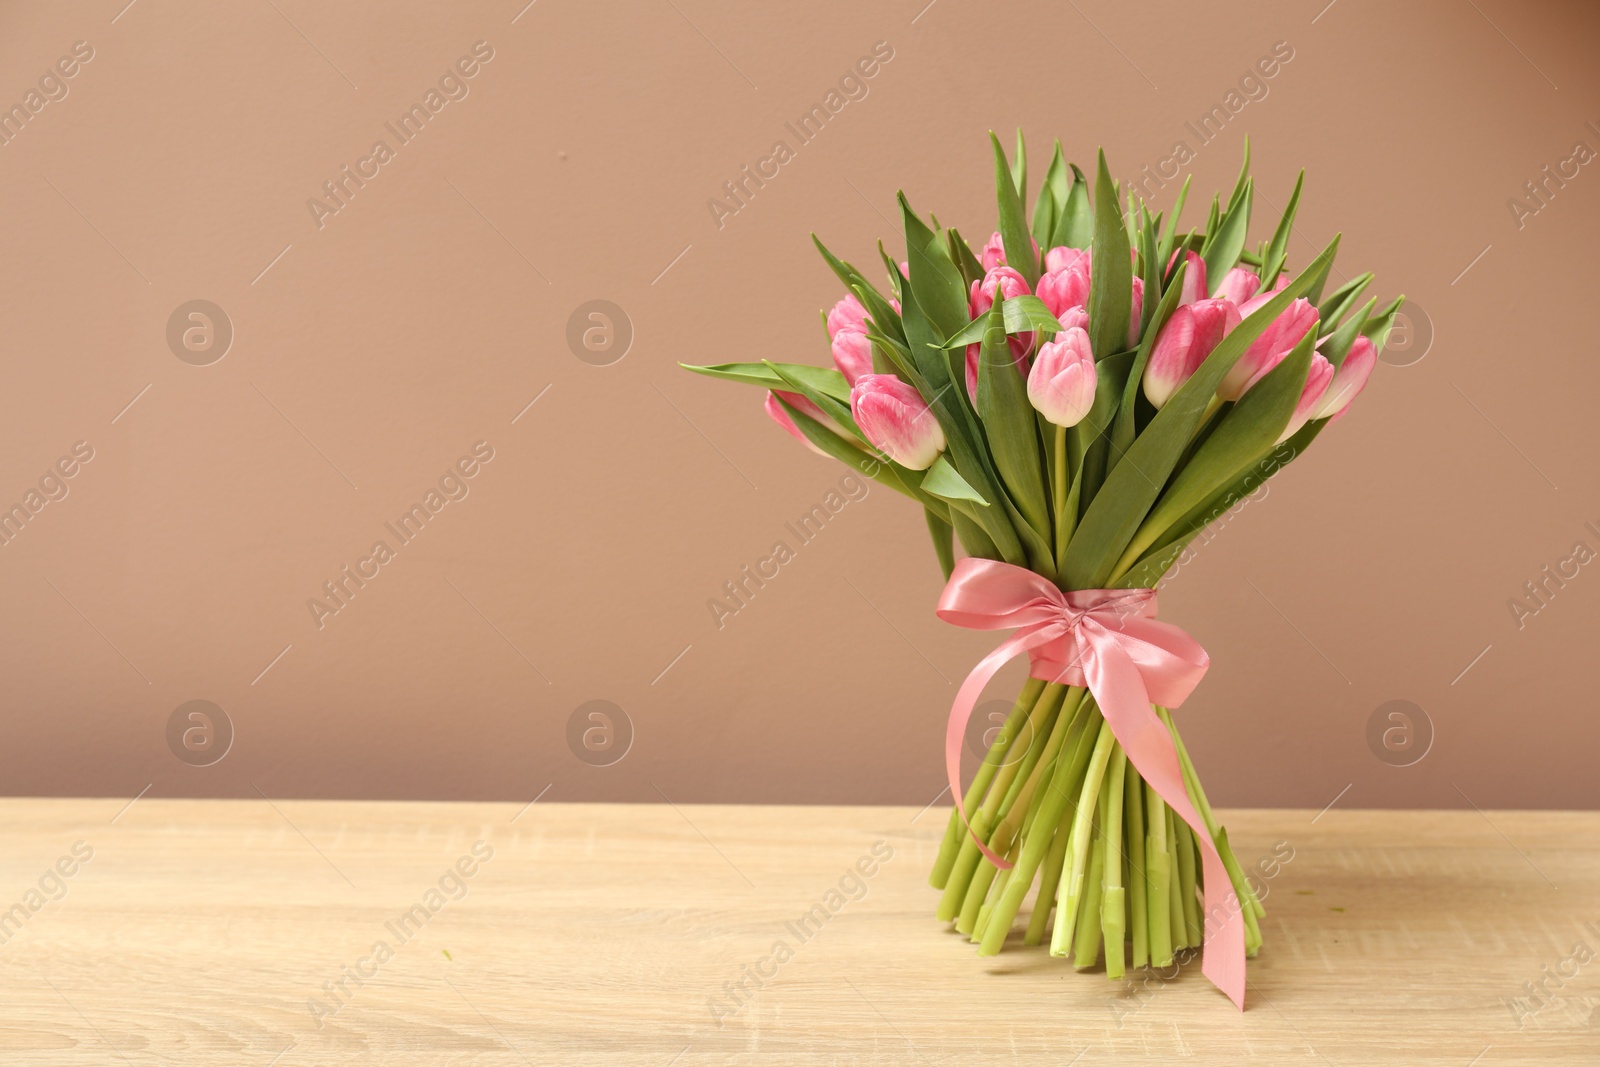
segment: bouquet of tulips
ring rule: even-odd
[[[1242,1007],[1245,958],[1260,950],[1261,899],[1214,816],[1170,715],[1206,670],[1205,652],[1177,627],[1156,620],[1154,586],[1195,536],[1303,450],[1349,407],[1370,376],[1400,304],[1363,300],[1370,272],[1328,289],[1338,239],[1291,277],[1286,254],[1304,173],[1271,235],[1252,244],[1249,156],[1229,197],[1214,197],[1203,229],[1179,229],[1188,181],[1165,217],[1130,191],[1125,203],[1101,153],[1093,186],[1056,146],[1029,214],[1027,154],[1020,133],[1011,159],[993,137],[999,228],[977,251],[956,231],[925,222],[900,195],[907,258],[899,263],[880,247],[887,288],[816,244],[849,293],[824,315],[834,368],[760,361],[687,369],[768,389],[766,412],[809,449],[842,461],[922,505],[947,583],[938,614],[959,626],[1016,631],[971,674],[957,697],[947,732],[947,770],[958,798],[930,881],[944,892],[936,912],[992,955],[1021,924],[1024,945],[1049,939],[1050,953],[1119,978],[1128,966],[1166,966],[1204,944],[1206,974]],[[1028,654],[1031,673],[963,797],[958,778],[965,723],[986,681],[1012,656]]]

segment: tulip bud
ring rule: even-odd
[[[1083,259],[1086,272],[1090,258],[1089,250],[1073,248],[1068,246],[1058,246],[1048,250],[1044,257],[1044,269],[1047,273],[1070,268],[1079,261]]]
[[[1221,341],[1240,321],[1239,311],[1231,301],[1224,298],[1211,298],[1178,307],[1158,335],[1144,373],[1143,385],[1146,396],[1158,410],[1190,378]]]
[[[1142,278],[1135,275],[1132,279],[1130,313],[1127,335],[1127,348],[1132,349],[1138,344],[1140,335],[1144,289],[1144,283]]]
[[[855,328],[842,328],[834,335],[831,347],[834,363],[852,386],[860,376],[873,372],[873,362],[871,344],[865,332]]]
[[[1318,322],[1317,310],[1304,298],[1296,300],[1265,329],[1230,369],[1218,389],[1217,395],[1227,401],[1236,401],[1263,376],[1279,364],[1282,360]],[[1256,302],[1252,299],[1241,311],[1247,318]]]
[[[797,427],[789,413],[779,402],[779,398],[811,418],[831,428],[834,424],[819,407],[801,394],[769,391],[764,406],[766,413],[787,432],[816,454],[826,457],[828,454],[818,447]]]
[[[1084,306],[1076,305],[1067,309],[1056,317],[1064,330],[1076,327],[1087,330],[1088,324],[1088,315]]]
[[[865,328],[864,324],[868,314],[865,308],[853,294],[840,299],[828,313],[826,319],[827,330],[831,341],[842,329],[856,329],[864,332]]]
[[[1305,385],[1288,424],[1276,443],[1281,444],[1295,434],[1313,417],[1335,376],[1335,370],[1330,362],[1320,353],[1314,352]]]
[[[1271,289],[1263,289],[1239,304],[1242,317],[1247,317],[1267,303],[1290,283],[1287,274],[1282,274]]]
[[[924,470],[931,466],[946,446],[944,434],[936,418],[915,388],[893,375],[865,374],[857,380],[851,391],[851,409],[857,424],[866,438],[893,461],[912,470]]]
[[[972,287],[970,309],[974,320],[989,312],[997,299],[1007,299],[1031,294],[1026,280],[1016,271],[1008,267],[1000,266],[990,270],[980,282],[974,282]],[[1008,343],[1019,364],[1019,369],[1026,374],[1026,359],[1036,340],[1032,332],[1008,336]]]
[[[1052,424],[1064,427],[1074,426],[1085,417],[1093,405],[1097,380],[1097,372],[1087,332],[1079,327],[1072,327],[1041,347],[1028,377],[1027,392],[1031,404]]]
[[[1019,272],[1005,266],[998,266],[987,271],[983,279],[972,284],[970,296],[971,317],[976,318],[988,312],[997,299],[1007,299],[1030,294],[1030,290],[1026,281]]]
[[[1188,305],[1207,297],[1206,278],[1206,269],[1204,259],[1196,252],[1189,250],[1183,252],[1186,268],[1179,301],[1180,305]],[[1178,260],[1179,252],[1175,251],[1169,261],[1168,270]]]
[[[1229,270],[1224,276],[1213,295],[1226,298],[1240,305],[1255,295],[1261,286],[1261,278],[1254,272],[1244,267],[1236,267]]]
[[[1345,412],[1353,400],[1365,386],[1377,362],[1377,350],[1371,339],[1365,336],[1358,336],[1336,372],[1313,417],[1318,418],[1337,418]]]
[[[1145,366],[1142,384],[1145,395],[1153,406],[1160,409],[1191,376],[1205,357],[1196,353],[1195,336],[1195,317],[1189,306],[1180,305],[1173,312],[1158,334],[1150,356]]]
[[[982,249],[979,258],[982,268],[987,273],[998,267],[1006,264],[1006,257],[1002,235],[998,232],[994,232]]]
[[[1082,252],[1078,257],[1067,264],[1048,271],[1039,280],[1036,294],[1058,321],[1069,308],[1087,306],[1090,281],[1090,256]],[[1074,249],[1056,248],[1050,252],[1078,252]]]

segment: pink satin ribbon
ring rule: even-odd
[[[960,761],[967,722],[985,686],[1005,663],[1027,651],[1031,677],[1087,688],[1136,771],[1194,831],[1202,852],[1206,938],[1202,972],[1242,1010],[1245,991],[1244,921],[1227,872],[1205,824],[1189,800],[1174,740],[1151,706],[1176,707],[1193,691],[1210,663],[1204,649],[1180,628],[1156,620],[1156,593],[1151,589],[1060,590],[1054,583],[1027,569],[998,561],[968,558],[958,561],[937,605],[938,617],[961,627],[980,630],[1017,630],[975,666],[957,693],[947,726],[946,758],[950,787],[965,824],[967,818],[961,802]],[[1003,870],[1012,866],[977,840],[984,855]]]

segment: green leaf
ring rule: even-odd
[[[920,486],[923,491],[941,499],[962,504],[973,504],[983,507],[990,507],[989,502],[961,476],[945,456],[941,455],[927,470],[921,479]]]
[[[1191,541],[1300,454],[1328,420],[1317,420],[1308,424],[1289,441],[1277,447],[1258,463],[1254,464],[1230,485],[1219,491],[1174,526],[1167,539],[1153,548],[1124,574],[1113,579],[1113,586],[1119,588],[1155,588]]]
[[[1110,441],[1106,433],[1112,423],[1136,353],[1131,350],[1114,354],[1096,362],[1097,382],[1093,406],[1083,420],[1069,430],[1075,470],[1074,481],[1080,502],[1091,501],[1100,488],[1111,465],[1109,461]]]
[[[1014,359],[1002,325],[1002,315],[998,304],[982,318],[987,330],[980,348],[976,408],[982,423],[994,463],[1009,494],[1024,519],[1037,533],[1047,536],[1051,530],[1038,437],[1025,381]]]
[[[960,273],[951,259],[944,244],[912,210],[904,195],[900,192],[899,196],[907,245],[907,260],[910,273],[909,290],[940,337],[947,336],[968,322],[968,293]],[[907,337],[915,351],[915,341]]]
[[[1380,313],[1363,326],[1361,333],[1373,341],[1377,350],[1381,354],[1393,325],[1394,319],[1406,298],[1402,295],[1398,297]]]
[[[1243,192],[1230,205],[1226,214],[1220,221],[1205,256],[1209,294],[1215,294],[1227,272],[1237,264],[1246,242],[1252,201],[1252,183],[1244,178]]]
[[[1332,333],[1345,313],[1354,307],[1375,276],[1370,272],[1366,272],[1344,283],[1318,304],[1319,332],[1324,335]]]
[[[1061,217],[1057,221],[1056,227],[1050,242],[1051,246],[1067,246],[1080,249],[1087,248],[1093,238],[1094,215],[1089,198],[1086,177],[1074,163],[1069,166],[1073,177]]]
[[[982,264],[973,253],[968,243],[964,240],[955,228],[946,231],[948,244],[953,259],[961,273],[969,292],[974,283],[981,282],[985,275]]]
[[[1019,202],[1025,202],[1027,194],[1027,161],[1025,143],[1022,129],[1019,127],[1016,132],[1016,142],[1014,158],[1011,168],[1011,175]]]
[[[1312,304],[1321,307],[1323,290],[1333,265],[1333,259],[1329,258],[1314,274],[1306,294],[1306,299]],[[1341,235],[1336,233],[1335,242]]]
[[[1059,140],[1055,144],[1054,152],[1044,177],[1034,208],[1031,232],[1041,249],[1049,249],[1058,220],[1064,212],[1070,189],[1071,181]]]
[[[1220,420],[1218,425],[1178,474],[1152,510],[1120,562],[1129,566],[1165,535],[1171,526],[1213,494],[1235,480],[1244,469],[1275,447],[1303,391],[1317,338],[1310,330],[1288,355],[1244,394]]]
[[[1176,197],[1171,214],[1162,233],[1159,249],[1159,257],[1164,269],[1177,247],[1175,241],[1182,212],[1185,206],[1191,183],[1192,175],[1187,175]]]
[[[1285,263],[1287,247],[1302,190],[1305,171],[1301,169],[1291,196],[1265,253],[1262,277],[1262,291],[1270,291]]]
[[[854,292],[872,318],[882,330],[900,340],[905,340],[899,317],[885,298],[852,266],[834,256],[813,232],[812,238],[815,245],[830,267],[850,291]]]
[[[1054,333],[1062,331],[1062,325],[1037,296],[1025,295],[1004,300],[997,305],[1002,309],[1004,330],[1008,334],[1015,334],[1038,331]],[[983,316],[972,321],[945,342],[942,347],[951,350],[982,342],[987,328]]]
[[[733,363],[705,366],[678,364],[685,369],[711,377],[750,384],[773,390],[796,391],[779,373],[778,369],[802,376],[814,388],[831,398],[848,403],[850,388],[843,375],[835,369],[796,364],[781,364],[764,361],[757,363]]]
[[[1206,412],[1221,380],[1245,350],[1293,300],[1303,296],[1312,279],[1334,256],[1338,242],[1337,237],[1298,278],[1227,335],[1196,372],[1156,414],[1095,494],[1067,551],[1061,578],[1065,588],[1090,589],[1103,587],[1117,561],[1143,521]]]
[[[947,581],[951,575],[955,563],[952,538],[954,532],[952,523],[929,508],[925,513],[929,533],[944,576]]]
[[[1006,252],[1007,265],[1018,271],[1027,282],[1030,290],[1036,286],[1039,278],[1039,261],[1034,252],[1021,198],[1010,167],[997,137],[991,132],[991,140],[995,158],[999,229]]]
[[[1244,138],[1242,166],[1228,203],[1228,207],[1230,211],[1240,202],[1241,198],[1248,195],[1249,177],[1251,158],[1251,150],[1248,136]]]
[[[1163,293],[1162,281],[1165,264],[1159,257],[1157,233],[1155,222],[1147,212],[1143,212],[1139,237],[1140,261],[1144,286],[1141,311],[1140,337],[1146,332]]]
[[[1091,347],[1096,359],[1125,350],[1130,317],[1132,268],[1128,238],[1120,210],[1117,188],[1111,177],[1103,150],[1099,154],[1097,175],[1094,192],[1095,206],[1088,316]]]
[[[1372,297],[1362,309],[1346,318],[1338,327],[1328,334],[1326,340],[1322,342],[1319,349],[1336,369],[1341,366],[1356,338],[1361,332],[1377,302],[1377,297]]]

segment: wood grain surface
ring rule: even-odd
[[[1507,812],[1239,811],[1223,813],[1242,863],[1278,858],[1267,885],[1266,949],[1251,965],[1248,1010],[1241,1015],[1190,966],[1115,982],[1018,945],[990,959],[931,918],[936,894],[925,882],[947,809],[785,807],[161,800],[0,800],[0,1012],[0,1063],[269,1065],[770,1064],[1321,1064],[1470,1066],[1600,1063],[1600,820],[1600,814]]]

